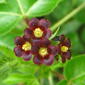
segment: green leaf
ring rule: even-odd
[[[72,32],[75,32],[77,29],[78,31],[78,29],[81,24],[78,20],[71,20],[71,21],[65,24],[59,31],[59,35],[64,34],[68,34]]]
[[[85,8],[81,10],[75,17],[76,19],[82,22],[85,22],[85,15],[84,17],[85,13]]]
[[[15,27],[18,25],[16,24],[20,24],[19,23],[22,18],[22,16],[17,13],[21,12],[19,10],[19,8],[17,4],[16,0],[12,0],[11,2],[11,0],[7,0],[6,4],[0,4],[0,36],[1,36],[9,32]]]
[[[77,32],[72,32],[66,35],[71,41],[71,46],[72,44],[71,49],[73,55],[78,55],[79,53],[83,53],[85,51],[84,48],[84,47],[79,38]],[[77,43],[77,44],[76,45],[76,43]],[[80,48],[80,49],[79,50],[79,48]]]
[[[73,80],[77,79],[82,76],[85,76],[85,55],[81,55],[79,56],[74,58],[67,63],[64,70],[64,74],[67,80]]]
[[[27,13],[28,17],[36,17],[46,15],[53,11],[53,10],[59,3],[60,2],[63,0],[49,0],[51,1],[47,0],[37,0],[36,3],[34,3],[32,7],[31,6]]]
[[[7,77],[10,71],[8,64],[9,57],[8,59],[8,57],[3,55],[3,53],[2,55],[0,51],[0,81],[1,81],[6,77]]]
[[[60,81],[58,84],[55,85],[67,85],[67,81],[65,80]]]
[[[9,32],[15,27],[19,24],[19,22],[21,19],[21,17],[14,16],[8,15],[0,14],[0,36],[4,36],[5,35]]]
[[[85,27],[83,25],[82,29],[80,28],[79,32],[80,38],[83,44],[85,44]],[[80,30],[81,30],[81,31],[80,32]]]
[[[58,61],[56,62],[55,60],[54,65],[53,63],[50,67],[51,70],[54,70],[64,66],[62,62]]]
[[[39,67],[34,64],[33,64],[34,63],[29,61],[28,64],[23,64],[22,63],[19,65],[18,71],[22,73],[26,73],[26,74],[29,74],[30,73],[34,74],[35,72],[37,72],[39,68]],[[31,64],[32,63],[32,64]]]
[[[16,68],[17,61],[15,55],[14,57],[14,53],[13,53],[11,49],[10,51],[10,49],[3,46],[0,46],[0,77],[1,75],[0,79],[4,80],[2,79],[5,78],[6,78],[11,71]]]
[[[19,26],[10,32],[6,35],[2,36],[0,36],[0,45],[6,46],[7,47],[13,50],[14,46],[15,46],[14,41],[17,36],[21,36],[24,29],[21,29],[25,27],[21,26],[23,25]]]
[[[39,81],[35,78],[32,80],[27,82],[27,85],[40,85]]]
[[[82,22],[85,22],[85,15],[84,17],[85,13],[85,8],[83,8],[75,17],[76,19]],[[85,0],[75,0],[74,4],[75,2],[74,6],[77,6],[81,4],[81,3],[85,3]]]
[[[0,46],[0,52],[4,55],[12,59],[15,58],[14,52],[10,49],[4,46]],[[10,53],[10,54],[9,55],[9,53]]]
[[[7,1],[5,0],[0,0],[0,4],[5,3]]]
[[[50,1],[48,0],[30,0],[32,1],[28,0],[6,0],[8,1],[4,4],[0,4],[0,36],[1,36],[5,35],[18,25],[20,21],[28,16],[29,17],[36,17],[45,15],[51,12],[58,4],[61,0],[53,0],[55,1],[51,0]]]
[[[48,16],[50,17],[51,15],[54,20],[60,19],[67,15],[72,9],[72,5],[71,7],[72,3],[72,1],[70,0],[71,1],[67,0],[63,0],[59,6],[55,8],[55,10]]]
[[[73,80],[73,85],[85,85],[85,75],[83,76],[82,76],[75,80]]]
[[[16,84],[20,82],[23,82],[21,83],[25,82],[29,81],[29,82],[33,80],[35,78],[32,74],[26,75],[28,74],[16,73],[12,73],[14,74],[10,74],[10,75],[5,81],[4,79],[4,83],[9,84]]]
[[[23,18],[27,16],[25,15],[26,13],[26,12],[35,1],[36,0],[32,0],[30,3],[30,0],[7,0],[6,4],[0,4],[0,36],[4,36],[5,35],[13,29],[19,24],[22,19],[25,19]]]

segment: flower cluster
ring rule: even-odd
[[[50,25],[50,22],[48,20],[44,19],[40,19],[40,20],[36,18],[34,18],[28,21],[27,22],[27,23],[29,27],[25,29],[24,34],[22,37],[16,37],[15,41],[16,47],[14,49],[15,55],[19,57],[21,57],[26,61],[30,60],[32,57],[33,55],[33,61],[35,64],[42,65],[40,64],[51,65],[53,63],[54,59],[54,57],[58,55],[59,53],[62,57],[62,62],[64,62],[67,60],[65,59],[70,59],[71,56],[70,53],[69,49],[71,45],[70,44],[70,40],[68,39],[63,35],[59,36],[57,40],[59,41],[59,44],[56,46],[54,46],[52,45],[50,40],[49,39],[52,34],[51,30],[49,29]]]

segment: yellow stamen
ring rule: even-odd
[[[47,55],[48,53],[47,48],[40,48],[39,50],[39,54],[43,57]]]
[[[67,52],[68,51],[68,47],[66,46],[62,46],[61,49],[62,52]]]
[[[38,38],[42,37],[43,36],[43,32],[40,28],[36,28],[34,31],[34,36]]]
[[[31,50],[31,44],[28,42],[26,42],[22,47],[23,50],[27,51]]]

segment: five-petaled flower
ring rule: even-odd
[[[32,56],[31,50],[32,46],[31,41],[32,40],[24,38],[24,36],[22,37],[16,37],[15,41],[16,47],[15,46],[14,51],[16,55],[16,56],[21,57],[26,61],[30,60]]]
[[[33,60],[35,64],[39,64],[40,66],[40,64],[51,65],[52,64],[54,60],[54,56],[57,54],[56,47],[51,45],[51,44],[49,40],[44,39],[42,40],[33,40],[33,43],[32,52],[34,55],[34,56]]]
[[[57,47],[58,55],[59,53],[62,57],[62,62],[65,62],[66,60],[71,58],[71,54],[70,50],[71,44],[70,40],[63,35],[62,35],[60,36],[59,36],[57,40],[59,40],[59,44],[55,47]]]
[[[40,39],[47,38],[48,39],[51,35],[51,30],[49,29],[50,25],[49,21],[45,19],[42,19],[40,20],[36,18],[31,19],[28,23],[29,26],[26,30],[25,28],[24,34],[25,32],[25,36],[32,37],[32,39]]]

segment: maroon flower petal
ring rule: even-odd
[[[55,57],[58,53],[56,46],[53,46],[51,45],[47,48],[49,49],[49,53],[54,55]]]
[[[61,47],[62,46],[58,45],[57,44],[56,49],[59,55],[60,53],[61,55]]]
[[[53,63],[54,59],[54,55],[49,55],[49,58],[48,59],[44,59],[43,62],[43,64],[48,65],[54,64]]]
[[[66,62],[66,58],[64,57],[62,57],[62,62],[65,63]]]
[[[32,41],[32,49],[34,50],[38,50],[36,49],[40,47],[40,44],[41,40],[35,39],[33,40]]]
[[[34,18],[29,21],[29,25],[32,29],[33,28],[37,26],[38,26],[39,20],[36,18]]]
[[[59,39],[62,43],[65,39],[65,36],[64,35],[60,35],[62,36],[59,36]]]
[[[38,54],[39,48],[40,47],[36,46],[36,44],[32,46],[32,53],[34,54]]]
[[[39,26],[41,26],[45,28],[49,28],[50,26],[50,22],[49,21],[45,19],[41,19],[39,22]]]
[[[29,39],[31,37],[32,31],[28,28],[24,30],[25,37],[26,35]]]
[[[40,41],[40,43],[41,47],[46,46],[47,48],[50,44],[50,40],[46,39],[44,39]]]
[[[23,52],[20,46],[18,46],[14,48],[15,55],[19,57],[21,57],[23,53]]]
[[[66,38],[62,44],[70,48],[71,47],[71,43],[69,39]]]
[[[42,60],[41,60],[36,56],[34,56],[33,61],[34,63],[39,65],[42,64]]]
[[[16,45],[20,45],[24,44],[25,40],[24,41],[23,37],[16,37],[15,42]]]
[[[71,58],[71,52],[69,51],[61,54],[62,58],[62,62],[65,62],[66,60]]]
[[[41,39],[43,40],[38,39],[34,39],[36,40],[33,40],[33,46],[43,47],[47,46],[46,47],[50,45],[50,40],[46,39]]]
[[[50,29],[46,29],[46,33],[45,38],[48,38],[46,39],[50,38],[50,37],[52,33]]]
[[[29,61],[32,57],[32,54],[29,52],[24,52],[22,55],[22,56],[25,61]]]

